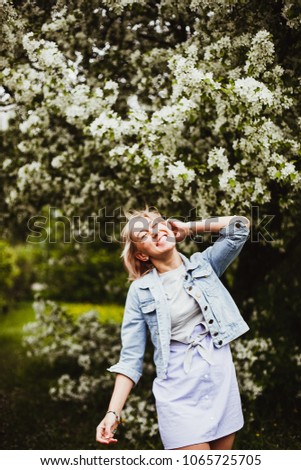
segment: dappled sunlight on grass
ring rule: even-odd
[[[23,326],[27,323],[35,320],[35,315],[32,302],[21,302],[11,307],[8,313],[0,315],[0,336],[21,336]],[[58,304],[66,308],[66,311],[76,318],[85,313],[92,310],[96,310],[98,313],[100,322],[105,323],[121,323],[123,312],[123,306],[115,304],[104,304],[104,305],[88,303],[68,303],[58,302]]]
[[[99,320],[103,323],[121,323],[124,307],[114,304],[103,304],[105,305],[86,303],[64,303],[58,302],[61,306],[66,308],[67,312],[76,318],[82,314],[92,310],[97,311],[99,315]]]
[[[11,307],[9,311],[5,314],[0,314],[0,336],[22,336],[22,329],[23,325],[29,322],[34,321],[35,317],[35,313],[32,306],[32,302],[21,302]]]

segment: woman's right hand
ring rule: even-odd
[[[116,416],[112,413],[107,413],[104,418],[99,424],[96,429],[96,441],[103,444],[110,444],[118,442],[118,440],[114,438],[114,432],[117,429],[119,422],[116,418]]]
[[[178,242],[183,241],[186,237],[192,234],[191,229],[191,222],[184,222],[174,219],[167,219],[167,225],[173,232],[177,243]]]

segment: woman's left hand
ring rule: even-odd
[[[191,235],[191,223],[189,222],[182,222],[178,220],[174,219],[169,219],[167,220],[168,226],[173,232],[177,243],[183,240],[188,236]]]

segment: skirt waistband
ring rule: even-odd
[[[205,361],[206,360],[209,364],[213,365],[212,354],[210,350],[204,346],[204,342],[203,341],[209,333],[209,328],[205,322],[201,322],[200,324],[196,325],[191,336],[189,340],[185,342],[172,340],[170,346],[182,349],[186,349],[183,362],[184,371],[187,375],[190,370],[193,355],[195,348]]]

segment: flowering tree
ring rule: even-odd
[[[197,209],[197,216],[249,213],[251,206],[261,206],[263,212],[277,215],[273,236],[280,253],[289,253],[285,269],[275,277],[271,257],[249,256],[247,262],[256,264],[250,284],[256,282],[262,290],[257,296],[262,303],[247,298],[244,311],[252,317],[255,339],[237,341],[234,352],[244,393],[253,400],[273,382],[271,361],[278,360],[279,379],[274,388],[281,389],[281,376],[285,385],[295,383],[295,363],[301,360],[296,313],[300,311],[300,299],[297,275],[300,271],[293,249],[299,239],[301,207],[300,202],[300,45],[298,39],[301,9],[291,0],[158,0],[55,0],[15,1],[3,0],[3,63],[0,113],[4,147],[0,159],[0,237],[20,227],[24,233],[28,217],[38,214],[46,204],[56,207],[66,216],[81,216],[88,226],[88,217],[98,217],[100,208],[105,208],[104,217],[123,205],[140,207],[143,202],[154,204],[169,215],[188,215],[191,209]],[[98,355],[102,344],[107,341],[105,328],[101,330],[94,312],[87,313],[75,324],[53,303],[50,315],[45,313],[45,304],[37,302],[36,307],[36,322],[27,327],[27,343],[33,354],[45,357],[54,362],[67,355],[80,368],[76,379],[66,372],[51,389],[53,399],[71,399],[83,402],[100,387],[98,374],[110,357]],[[138,405],[139,413],[132,412],[137,405],[134,397],[126,413],[128,422],[141,413],[140,429],[155,432],[152,407],[146,407],[147,399]],[[111,389],[111,378],[105,379],[102,389]],[[294,389],[282,403],[297,396]],[[257,366],[259,381],[252,379]],[[278,319],[283,312],[287,314],[285,322]],[[127,432],[134,432],[136,423]],[[286,283],[290,275],[294,282]]]
[[[4,4],[4,67],[2,71],[2,113],[7,119],[1,123],[4,134],[4,150],[1,162],[1,198],[2,230],[7,230],[16,223],[23,223],[47,204],[60,208],[65,215],[97,216],[100,206],[112,212],[120,205],[140,205],[142,201],[152,202],[170,214],[187,213],[190,208],[197,208],[199,216],[218,215],[239,210],[246,213],[254,205],[284,209],[295,205],[300,185],[300,144],[297,138],[300,121],[298,114],[298,44],[295,40],[301,12],[287,0],[280,7],[277,1],[262,2],[229,0],[139,1],[81,0],[45,2],[13,2],[6,0]],[[289,37],[291,42],[290,59],[284,55],[284,46]]]

